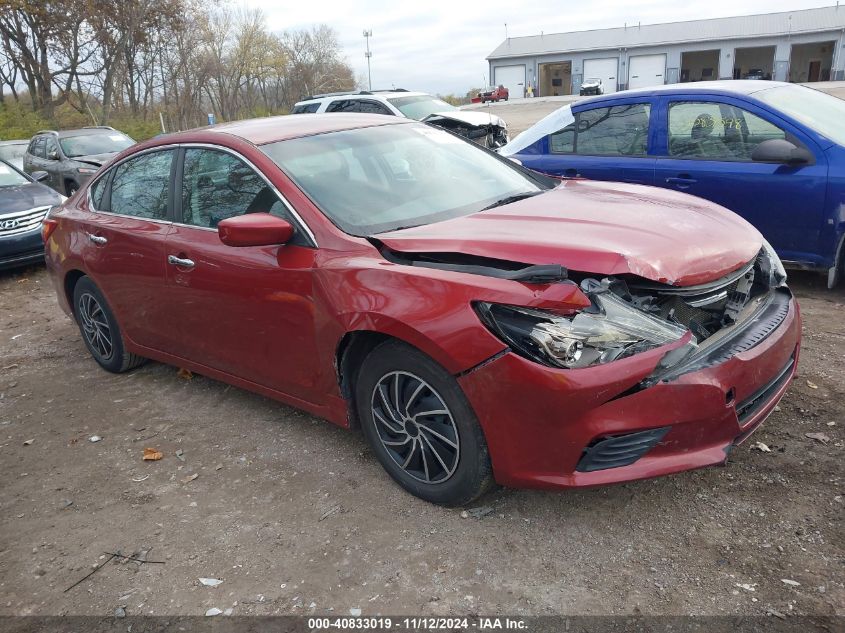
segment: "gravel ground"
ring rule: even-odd
[[[151,363],[127,375],[107,375],[90,359],[73,324],[61,313],[43,267],[0,276],[0,615],[110,614],[122,606],[128,614],[201,614],[213,607],[239,614],[408,614],[731,614],[828,615],[845,613],[842,464],[845,417],[845,292],[824,290],[820,278],[796,273],[792,282],[803,309],[806,329],[799,376],[777,410],[749,441],[731,454],[730,465],[614,487],[558,493],[511,490],[494,491],[469,513],[432,506],[403,493],[380,468],[359,436],[277,403],[203,377],[182,378],[174,367]],[[77,587],[64,591],[118,551],[165,564],[110,561]],[[161,461],[142,462],[145,446],[162,452]],[[217,588],[202,585],[200,576],[223,580]]]

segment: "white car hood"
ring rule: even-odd
[[[551,113],[542,119],[533,126],[519,134],[514,139],[498,150],[498,153],[504,156],[510,156],[518,153],[542,138],[559,130],[574,122],[574,117],[570,105],[566,105]]]
[[[499,117],[485,112],[457,110],[459,111],[448,111],[430,114],[422,120],[427,121],[433,118],[442,118],[455,120],[469,125],[476,126],[495,125],[505,127],[505,122]]]

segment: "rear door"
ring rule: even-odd
[[[83,222],[84,238],[83,258],[88,272],[104,294],[126,336],[139,345],[166,351],[169,338],[169,311],[163,296],[166,279],[165,239],[172,226],[172,204],[171,179],[175,150],[165,149],[141,154],[118,165],[92,185],[90,211]]]
[[[544,139],[546,146],[542,156],[519,156],[526,166],[556,176],[567,178],[581,177],[598,180],[612,180],[640,184],[653,184],[655,159],[649,154],[649,147],[652,140],[652,99],[638,99],[614,100],[610,106],[605,103],[573,109],[576,121]]]
[[[36,171],[46,171],[45,146],[46,137],[42,134],[32,139],[28,152],[24,159],[24,171],[30,174]]]
[[[181,160],[180,197],[181,217],[167,238],[167,254],[170,259],[167,269],[167,303],[172,313],[170,351],[184,358],[273,389],[307,400],[312,397],[318,370],[315,330],[315,312],[312,289],[312,272],[316,250],[312,242],[269,182],[239,156],[226,151],[202,147],[188,147]],[[244,214],[266,212],[288,219],[296,227],[293,241],[281,246],[231,247],[221,243],[216,227],[220,220]]]
[[[685,192],[713,201],[741,215],[763,233],[783,259],[820,264],[818,253],[820,233],[822,229],[828,165],[824,152],[799,129],[756,105],[728,97],[684,96],[664,96],[660,114],[662,132],[658,145],[661,156],[657,159],[655,184]],[[768,139],[786,139],[810,151],[814,158],[810,165],[788,165],[754,162],[750,157],[757,144]]]

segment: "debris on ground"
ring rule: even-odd
[[[30,439],[23,442],[23,445],[26,446],[32,445],[34,441],[34,437],[33,439]]]
[[[215,587],[222,584],[223,580],[215,578],[208,578],[200,577],[199,580],[204,586]]]
[[[214,607],[209,609],[205,612],[205,616],[212,617],[210,616],[215,616],[219,615],[223,613],[223,611],[218,608]]]
[[[198,473],[194,473],[190,475],[186,477],[185,477],[181,480],[183,484],[186,484],[198,478]]]
[[[189,370],[182,368],[180,368],[177,373],[177,377],[187,380],[191,380],[193,377],[193,373]]]
[[[132,481],[138,483],[142,482],[149,478],[150,474],[146,474],[146,475],[139,477],[134,477],[133,476]]]
[[[762,452],[768,452],[766,453],[772,452],[770,448],[767,444],[759,441],[755,443],[755,448],[756,448]]]
[[[114,613],[114,617],[119,618],[125,618],[126,616],[126,611],[124,606],[120,606],[116,608]]]
[[[824,444],[830,443],[830,437],[824,433],[815,432],[813,433],[805,433],[805,437],[816,440]]]
[[[781,579],[781,583],[782,582],[787,585],[796,587],[801,585],[800,584],[800,583],[794,580],[790,579]]]
[[[100,442],[103,438],[102,437],[97,435],[94,435],[89,438],[89,442],[94,443]]]
[[[806,383],[809,388],[814,389],[818,389],[818,385],[817,385],[811,381],[807,380]]]
[[[157,461],[163,459],[163,454],[155,448],[148,447],[144,448],[143,455],[143,461]]]
[[[175,455],[179,460],[184,462],[185,460],[184,453],[183,449],[178,449],[175,451]]]
[[[359,617],[363,611],[359,608],[350,608],[349,612],[351,616],[355,617]]]

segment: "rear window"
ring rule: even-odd
[[[316,113],[320,105],[319,101],[314,103],[295,105],[290,114],[312,113]]]

